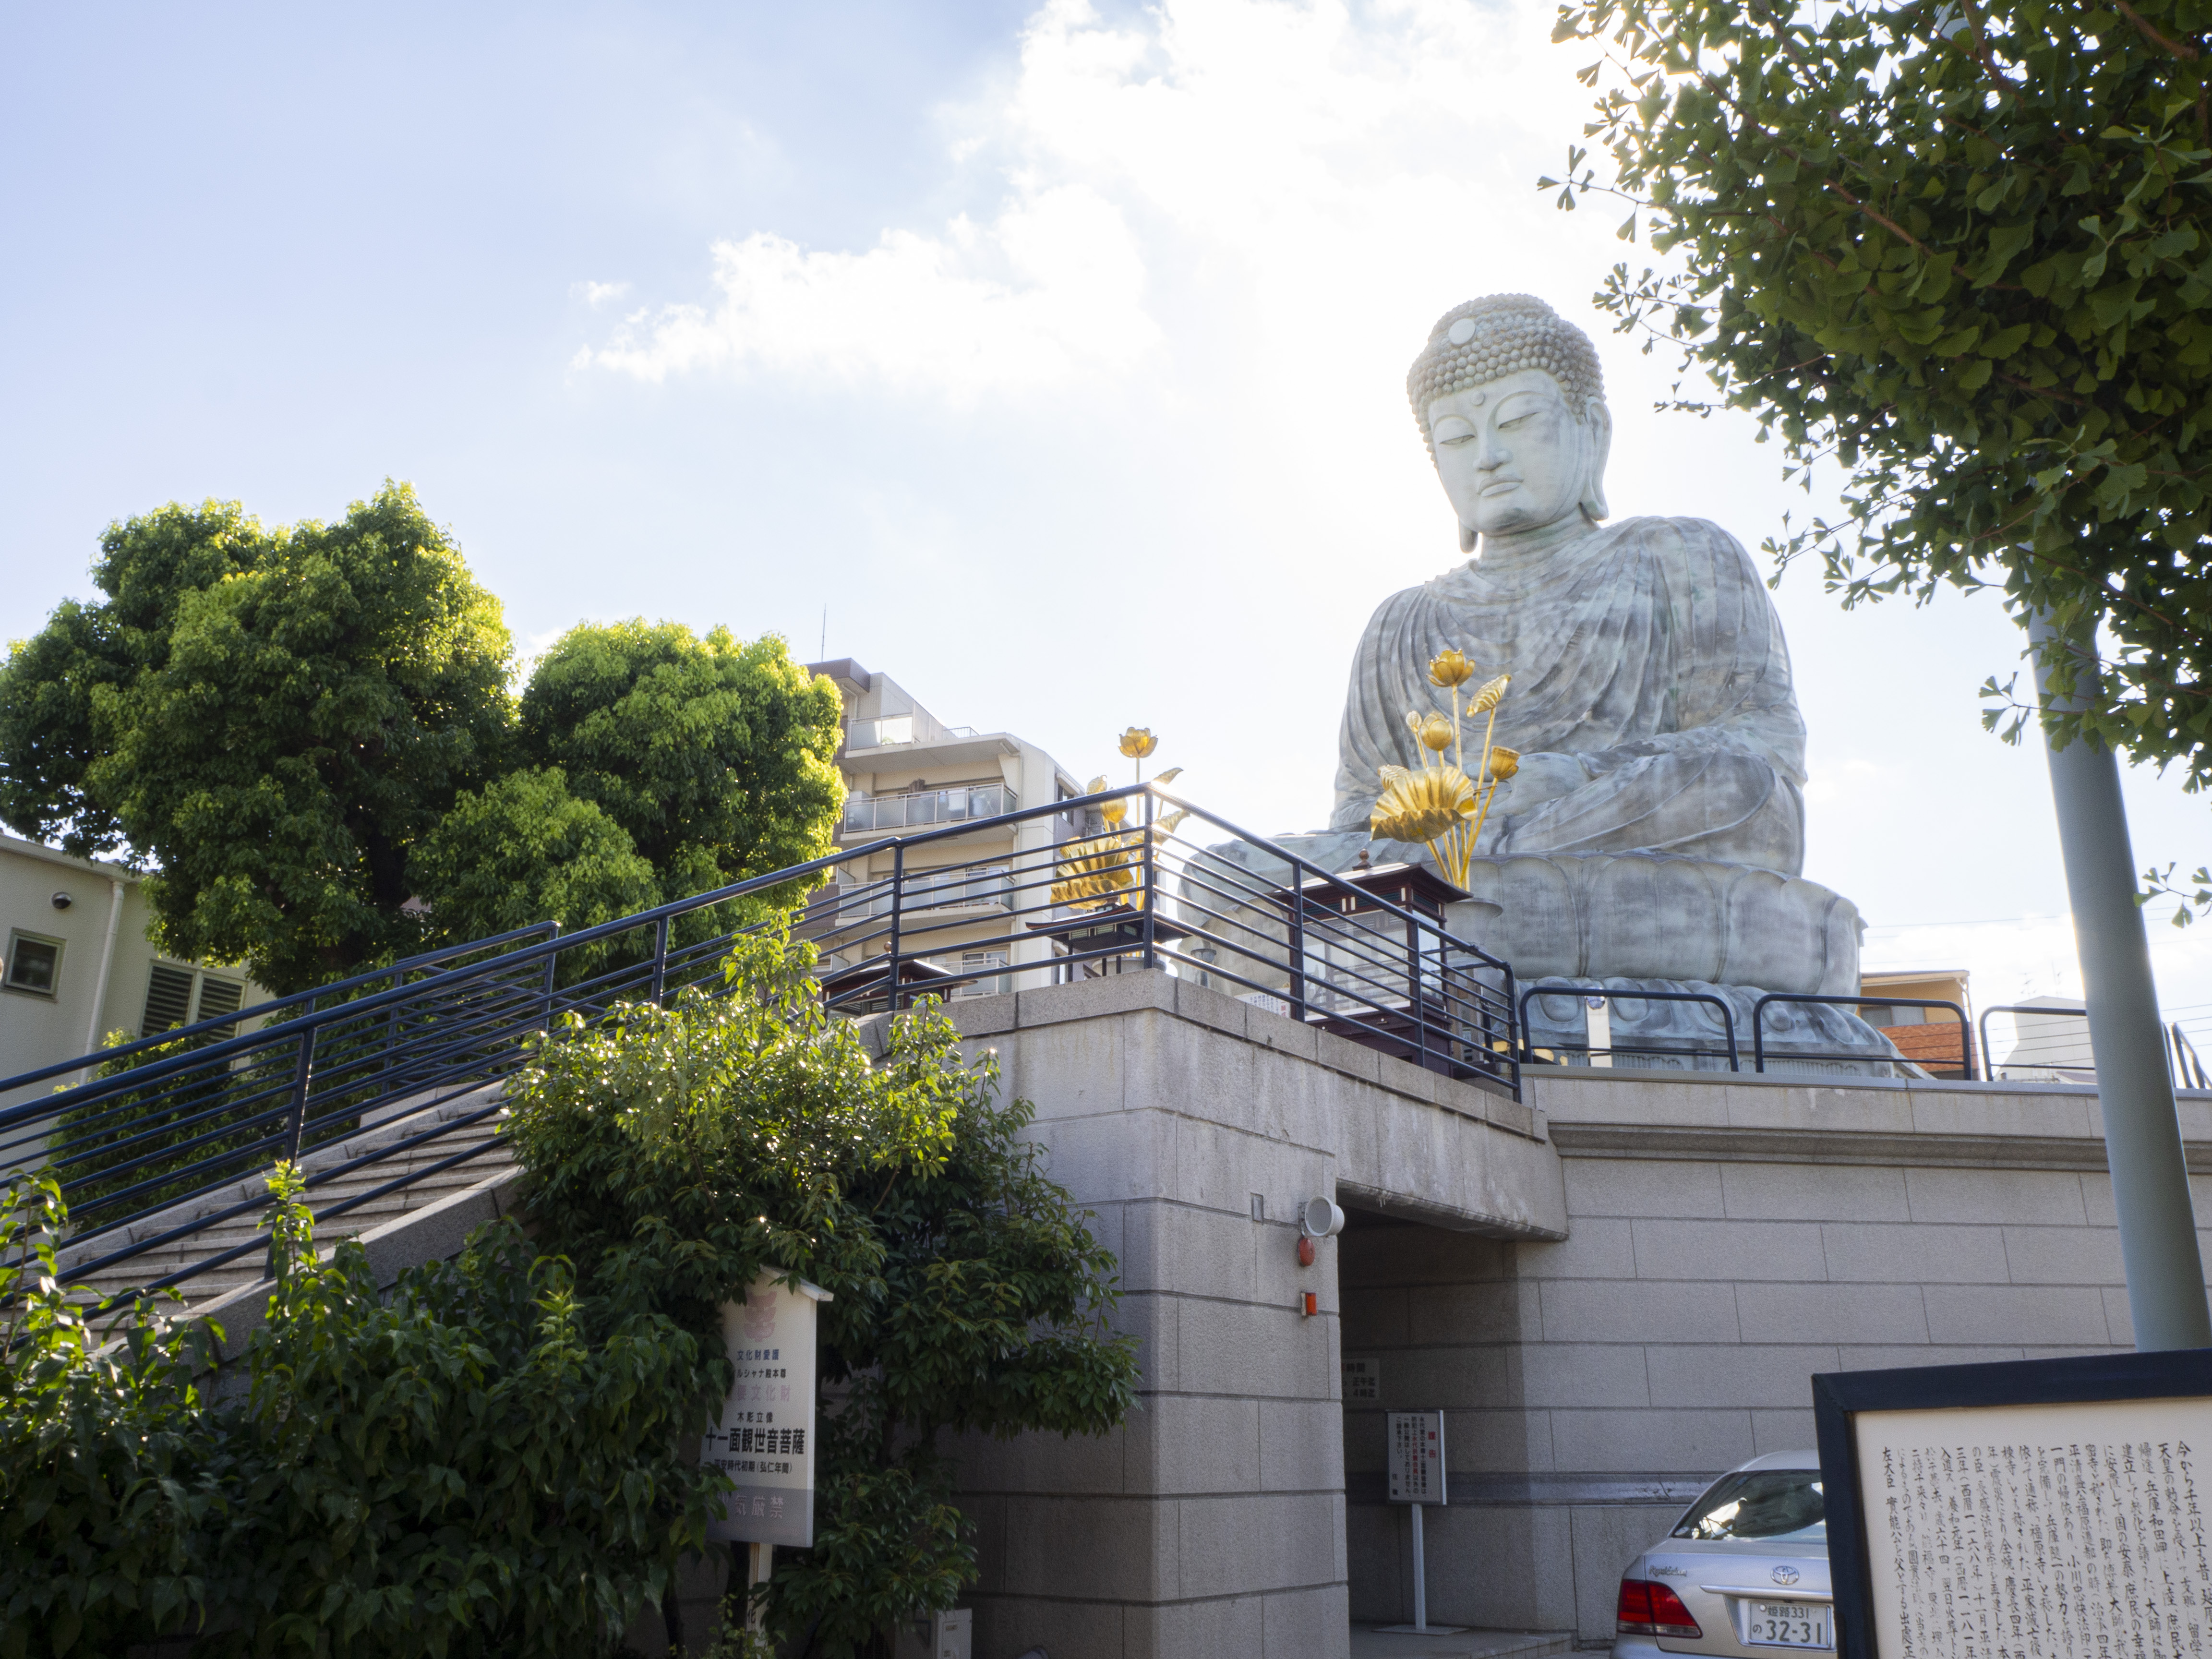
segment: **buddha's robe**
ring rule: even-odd
[[[1370,622],[1355,655],[1342,724],[1333,828],[1364,829],[1379,791],[1378,769],[1388,763],[1418,769],[1423,754],[1405,719],[1407,709],[1449,711],[1449,693],[1430,684],[1425,665],[1443,647],[1460,647],[1479,671],[1462,696],[1502,670],[1513,674],[1492,740],[1528,755],[1547,752],[1576,756],[1584,780],[1563,795],[1498,816],[1515,805],[1509,783],[1481,836],[1480,853],[1659,851],[1799,874],[1803,862],[1803,733],[1780,622],[1748,554],[1719,526],[1694,519],[1639,518],[1593,529],[1578,541],[1534,555],[1492,552],[1384,602]],[[1466,725],[1470,772],[1483,727]]]

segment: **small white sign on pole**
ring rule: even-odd
[[[741,1303],[723,1304],[723,1335],[736,1375],[719,1425],[704,1436],[702,1461],[724,1471],[736,1485],[721,1518],[708,1524],[710,1539],[807,1547],[812,1543],[816,1457],[817,1305],[830,1294],[773,1268],[762,1271]]]
[[[1388,1413],[1388,1449],[1390,1501],[1425,1505],[1441,1505],[1446,1503],[1443,1451],[1443,1413],[1440,1411]]]

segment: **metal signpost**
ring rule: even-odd
[[[1411,1505],[1414,1617],[1412,1624],[1384,1627],[1390,1632],[1412,1634],[1452,1633],[1463,1627],[1431,1626],[1427,1623],[1423,1519],[1424,1506],[1447,1503],[1443,1454],[1443,1419],[1442,1411],[1388,1413],[1387,1450],[1390,1501]]]
[[[770,1267],[749,1286],[744,1303],[723,1304],[724,1341],[736,1375],[718,1425],[703,1437],[702,1461],[725,1472],[736,1486],[720,1518],[708,1522],[708,1538],[747,1544],[746,1589],[767,1579],[774,1545],[808,1547],[813,1541],[814,1474],[817,1448],[816,1431],[817,1309],[831,1293]]]

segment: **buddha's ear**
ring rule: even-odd
[[[1581,511],[1592,521],[1601,521],[1609,516],[1610,508],[1604,492],[1604,478],[1613,433],[1609,408],[1599,398],[1586,399],[1584,427],[1588,447],[1583,493],[1580,501]]]
[[[1478,532],[1473,528],[1462,522],[1458,527],[1458,537],[1460,550],[1464,553],[1473,553],[1477,543]]]

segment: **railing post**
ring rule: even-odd
[[[893,867],[891,880],[890,933],[887,954],[886,1009],[895,1012],[899,1005],[899,976],[901,963],[901,915],[902,905],[903,839],[894,842],[892,847]]]
[[[1428,1016],[1420,972],[1419,924],[1409,915],[1406,923],[1407,963],[1408,972],[1408,1011],[1413,1021],[1415,1030],[1416,1064],[1425,1069],[1428,1048],[1426,1042]]]
[[[287,1133],[286,1162],[296,1163],[301,1154],[311,1087],[317,1028],[311,1024],[300,1036],[297,1045],[291,1114]],[[313,1012],[313,1003],[309,1004],[309,1013]]]
[[[1288,986],[1292,1018],[1303,1024],[1308,1017],[1304,957],[1304,865],[1294,857],[1291,863],[1290,884],[1291,902],[1290,978]]]
[[[560,927],[557,921],[550,923],[549,943],[555,946],[546,955],[543,973],[543,1024],[549,1036],[553,1021],[557,956],[557,942],[560,937]]]
[[[1144,796],[1145,805],[1140,889],[1144,901],[1142,967],[1148,970],[1156,967],[1156,920],[1158,902],[1153,826],[1155,813],[1155,798],[1148,790]]]
[[[670,918],[664,915],[657,920],[655,932],[655,947],[651,982],[651,996],[655,1004],[660,1002],[665,994],[666,966],[670,930]]]

